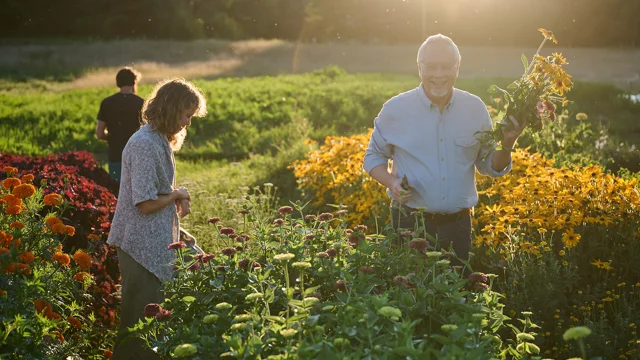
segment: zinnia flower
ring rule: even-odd
[[[238,251],[234,248],[229,247],[221,250],[222,254],[223,254],[229,257],[233,257],[237,252]]]
[[[294,262],[292,265],[293,268],[300,269],[307,269],[311,267],[311,264],[308,262]]]
[[[213,217],[213,218],[208,219],[208,223],[211,224],[216,224],[221,221],[221,218],[217,217]]]
[[[329,255],[328,256],[332,258],[337,256],[337,250],[334,248],[330,248],[325,252]]]
[[[323,213],[319,215],[318,218],[319,221],[329,221],[333,219],[333,214],[329,213]]]
[[[151,304],[146,305],[144,309],[144,313],[145,317],[155,317],[162,309],[162,308],[159,304],[153,303],[149,303]]]
[[[278,209],[278,210],[281,215],[285,215],[289,214],[293,212],[293,208],[290,206],[283,206]]]
[[[316,220],[316,216],[314,215],[307,215],[303,218],[306,220],[304,221],[311,222],[315,220]]]
[[[274,260],[277,261],[282,262],[286,262],[293,259],[295,256],[295,255],[290,253],[286,253],[284,254],[279,254],[274,256]]]
[[[414,239],[409,242],[409,248],[414,249],[419,251],[423,251],[426,250],[429,245],[428,241],[424,239]]]
[[[235,230],[232,228],[228,227],[224,227],[220,229],[220,234],[225,235],[230,235],[235,234]]]
[[[184,242],[180,241],[172,243],[168,246],[169,251],[170,250],[176,250],[181,249],[187,246],[186,245]]]
[[[43,201],[46,206],[56,206],[61,204],[62,202],[62,196],[58,194],[52,193],[53,194],[48,194],[44,197]]]
[[[344,292],[347,290],[345,281],[341,280],[337,280],[333,285],[333,289],[336,291],[340,291]]]
[[[382,316],[384,316],[396,320],[403,316],[401,310],[394,307],[388,306],[383,306],[378,310],[378,314]]]

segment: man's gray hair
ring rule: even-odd
[[[459,50],[457,46],[452,39],[447,36],[441,34],[437,34],[428,37],[420,47],[418,52],[417,59],[418,64],[422,59],[423,54],[427,46],[427,45],[442,42],[449,44],[454,53],[456,57],[456,65],[460,64],[461,56]]]

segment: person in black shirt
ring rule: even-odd
[[[104,99],[101,104],[97,117],[96,136],[99,140],[104,140],[108,142],[108,163],[110,175],[120,183],[122,152],[130,137],[140,128],[141,122],[141,112],[144,102],[142,98],[136,95],[137,88],[137,84],[140,79],[140,74],[128,66],[119,70],[116,76],[116,83],[120,90],[119,92]]]

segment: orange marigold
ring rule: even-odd
[[[46,300],[39,300],[39,299],[34,301],[34,306],[36,310],[37,313],[42,313],[45,309],[50,308],[50,306]]]
[[[33,181],[34,179],[34,175],[31,174],[27,174],[22,176],[21,181],[24,183],[29,183]]]
[[[13,229],[20,229],[24,228],[24,224],[20,222],[16,221],[10,224],[10,228]]]
[[[30,184],[21,184],[13,188],[12,194],[18,198],[24,199],[29,197],[35,194],[36,190],[34,186]]]
[[[62,196],[58,194],[52,193],[53,194],[48,194],[44,197],[43,201],[46,206],[56,206],[61,204],[62,202]]]
[[[76,274],[73,276],[74,281],[80,282],[84,282],[86,278],[91,278],[91,276],[89,273],[85,272],[80,272]]]
[[[19,258],[25,263],[30,263],[34,262],[35,258],[33,252],[26,252],[24,253],[19,255]]]
[[[97,235],[95,234],[90,234],[89,236],[88,234],[88,239],[98,240],[101,238]]]
[[[58,262],[60,265],[65,266],[69,266],[70,262],[70,259],[69,255],[62,253],[57,253],[53,254],[51,260],[54,261]]]
[[[12,194],[5,194],[2,199],[7,205],[12,206],[21,206],[22,204],[22,199],[18,198]]]
[[[9,190],[21,184],[21,183],[20,179],[14,177],[10,177],[2,181],[2,185],[4,188]]]
[[[85,252],[81,251],[77,251],[73,256],[73,258],[76,263],[83,271],[89,271],[91,266],[92,261],[90,256]]]
[[[14,167],[8,166],[4,166],[3,168],[3,172],[10,173],[17,173],[18,171],[18,169]]]
[[[53,333],[57,338],[60,343],[63,343],[65,339],[63,335],[59,332],[61,331],[55,330]]]
[[[110,360],[112,357],[112,351],[110,350],[104,350],[104,356],[108,359]]]
[[[75,232],[75,228],[73,226],[67,225],[65,227],[65,233],[70,236],[74,236]]]
[[[11,263],[6,271],[10,273],[15,273],[27,275],[31,274],[31,268],[29,265],[21,263]]]
[[[62,220],[54,216],[52,216],[45,219],[45,223],[51,228],[56,224],[58,223],[62,223]]]
[[[54,224],[51,229],[52,229],[52,232],[59,234],[66,234],[67,232],[65,225],[61,222]]]
[[[7,214],[12,215],[18,215],[22,211],[22,207],[21,206],[11,205],[7,207],[6,212]]]
[[[0,247],[0,257],[2,254],[9,253],[10,251],[9,249],[4,247]]]
[[[19,238],[17,240],[16,238],[13,242],[13,246],[17,248],[20,247],[21,241]]]
[[[80,321],[72,316],[68,316],[67,320],[71,326],[78,330],[81,330],[82,326]]]
[[[0,230],[0,245],[2,245],[8,247],[10,246],[13,239],[13,235],[3,232],[5,231]]]

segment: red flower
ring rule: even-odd
[[[177,250],[186,247],[186,245],[184,242],[178,241],[179,242],[175,242],[169,245],[168,248],[170,250]]]
[[[340,291],[344,292],[347,290],[345,281],[341,280],[337,280],[333,285],[333,289],[336,291]]]
[[[208,219],[208,223],[211,224],[216,224],[221,221],[221,218],[217,217],[213,217],[213,218]]]
[[[414,239],[409,242],[409,248],[414,249],[420,251],[424,251],[429,246],[429,242],[424,239]]]
[[[329,221],[333,219],[333,214],[329,213],[323,213],[319,215],[317,219],[320,221]]]
[[[144,313],[145,317],[155,317],[162,309],[162,307],[158,304],[152,303],[147,305],[146,305],[144,309]]]
[[[224,227],[220,229],[220,234],[225,235],[230,235],[235,234],[235,230],[232,228],[228,227]]]
[[[293,208],[290,206],[283,206],[278,209],[278,210],[280,214],[284,216],[285,215],[289,214],[293,212]]]
[[[233,257],[237,252],[238,251],[234,248],[232,248],[228,247],[230,248],[225,248],[221,250],[222,254],[223,254],[229,257]]]

